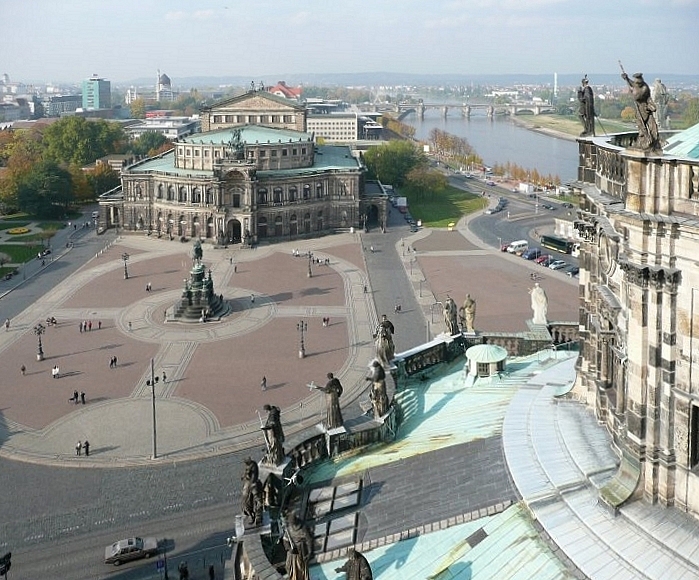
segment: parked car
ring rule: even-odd
[[[565,202],[561,205],[565,208],[570,209],[574,207],[572,203],[568,202]]]
[[[577,266],[571,266],[566,270],[566,274],[570,277],[577,277],[579,273],[579,267]]]
[[[137,537],[133,537],[116,542],[105,548],[105,563],[117,566],[124,562],[144,558],[148,558],[158,553],[159,547],[157,539],[149,537],[143,538]]]
[[[540,265],[544,267],[548,267],[549,264],[554,261],[554,260],[553,256],[546,254],[548,255],[543,255],[536,259],[535,262]]]
[[[486,185],[491,186],[495,186],[496,184],[495,182],[491,180],[487,180],[486,183]]]
[[[527,260],[535,260],[541,256],[541,252],[542,252],[540,248],[530,248],[522,254],[522,258],[526,259]]]
[[[500,251],[502,252],[506,252],[510,244],[510,242],[505,242],[500,245]]]
[[[410,231],[414,233],[415,232],[417,232],[419,228],[418,227],[416,224],[411,224],[410,227]]]
[[[559,270],[564,268],[568,266],[568,265],[565,261],[561,260],[554,260],[549,263],[548,268],[554,270]]]
[[[553,211],[556,209],[553,205],[549,204],[542,204],[542,208],[552,211]]]

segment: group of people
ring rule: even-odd
[[[328,327],[329,325],[330,318],[328,317],[323,317],[322,319],[322,323],[323,327]]]
[[[79,327],[80,333],[87,332],[91,331],[92,329],[93,324],[92,320],[88,320],[86,321],[82,321],[79,323]],[[97,328],[101,330],[101,321],[97,321]]]
[[[74,390],[73,396],[69,399],[69,402],[74,402],[75,404],[82,403],[84,406],[86,403],[86,395],[84,391],[81,391],[79,394],[77,390]]]
[[[85,440],[83,443],[79,440],[76,445],[75,450],[76,448],[76,455],[81,456],[83,450],[85,454],[85,456],[89,456],[90,446],[89,440]]]

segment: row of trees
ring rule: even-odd
[[[403,140],[393,140],[369,150],[362,156],[370,178],[377,179],[383,183],[401,187],[406,194],[420,198],[426,195],[435,195],[445,190],[448,184],[446,176],[438,171],[430,169],[427,158],[415,142]]]
[[[121,177],[106,164],[97,164],[89,168],[97,159],[113,153],[127,153],[139,156],[156,154],[171,147],[164,136],[156,133],[147,133],[137,140],[130,141],[119,124],[102,120],[87,120],[81,117],[67,117],[48,126],[40,126],[25,130],[0,131],[0,203],[4,212],[23,211],[41,218],[62,218],[71,204],[89,201],[118,185]]]

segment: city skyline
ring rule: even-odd
[[[149,75],[158,69],[175,79],[198,76],[280,76],[320,73],[360,73],[383,72],[422,74],[609,74],[617,72],[620,59],[629,73],[696,74],[696,52],[678,47],[694,46],[693,24],[699,17],[699,0],[622,0],[612,3],[592,0],[584,4],[570,0],[439,0],[429,3],[412,0],[362,0],[340,4],[311,0],[295,3],[273,0],[244,4],[236,0],[171,1],[163,4],[152,0],[104,0],[98,3],[76,0],[64,4],[39,0],[28,3],[0,0],[0,17],[6,23],[0,69],[16,82],[76,82],[95,74],[119,84]]]

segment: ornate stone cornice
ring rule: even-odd
[[[635,264],[627,260],[619,260],[618,265],[625,274],[628,282],[642,288],[647,288],[651,286],[658,291],[665,289],[671,292],[675,292],[681,279],[681,271],[675,268],[651,266],[652,265]]]

